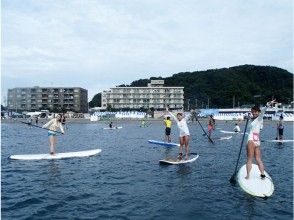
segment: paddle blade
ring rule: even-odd
[[[236,173],[235,173],[231,176],[230,180],[229,180],[232,185],[235,185],[236,183]]]

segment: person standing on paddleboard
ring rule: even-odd
[[[213,115],[211,115],[209,116],[208,129],[208,135],[210,139],[211,137],[212,130],[216,129],[215,128],[215,118],[214,120]]]
[[[277,135],[276,140],[283,140],[283,133],[284,129],[283,120],[283,116],[281,115],[279,119],[279,122],[277,124]]]
[[[171,136],[170,138],[171,130],[172,121],[171,121],[169,116],[166,116],[168,117],[164,120],[165,126],[165,136],[166,142],[170,143],[171,141]]]
[[[263,117],[266,110],[271,104],[276,103],[274,99],[266,104],[266,106],[261,109],[257,106],[256,105],[251,108],[252,120],[251,124],[249,126],[250,130],[248,135],[247,146],[247,159],[246,168],[247,174],[245,178],[245,179],[249,179],[252,166],[252,162],[254,157],[254,155],[258,166],[261,173],[261,178],[265,178],[264,171],[264,167],[263,163],[261,159],[260,142],[260,133],[261,129],[260,129],[263,124]]]
[[[61,128],[60,129],[63,135],[64,134],[64,130],[62,124],[62,115],[60,114],[58,114],[57,117],[52,119],[44,125],[43,124],[42,128],[47,128],[48,126],[50,130],[48,132],[49,141],[50,145],[50,153],[51,155],[55,155],[56,139],[56,134],[57,128]]]
[[[170,113],[167,107],[166,109],[167,113],[169,113],[176,122],[179,130],[179,136],[180,144],[178,160],[182,160],[183,150],[183,146],[185,145],[186,156],[186,160],[188,159],[189,151],[189,141],[190,135],[186,120],[183,114],[184,113],[177,113],[177,114],[176,118],[171,112]]]

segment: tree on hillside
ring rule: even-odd
[[[98,95],[97,93],[89,103],[89,107],[91,108],[96,107],[101,107],[101,93],[98,93]]]

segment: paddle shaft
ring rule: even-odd
[[[246,132],[249,119],[249,118],[248,116],[246,123],[242,139],[240,148],[238,157],[234,172],[230,180],[230,182],[235,182],[235,178],[237,170],[240,157],[242,149],[243,143],[245,138],[245,134]]]
[[[204,129],[202,125],[198,119],[198,116],[197,118],[196,113],[194,113],[194,117],[195,115],[196,120],[199,124],[205,134],[208,138],[210,142],[214,144],[213,140],[209,137],[207,133]]]
[[[43,129],[51,131],[58,133],[63,134],[62,132],[52,130],[47,128],[42,128],[44,127],[39,126],[26,122],[20,121],[21,123],[26,124],[30,126],[31,126]]]

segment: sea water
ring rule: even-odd
[[[280,144],[261,142],[262,157],[266,170],[271,176],[275,185],[274,194],[266,200],[248,195],[238,185],[232,186],[229,181],[234,171],[241,143],[242,135],[233,135],[232,139],[219,141],[215,139],[215,144],[210,144],[197,122],[188,124],[191,134],[190,151],[200,155],[196,162],[178,166],[173,165],[169,166],[159,165],[158,161],[167,157],[176,157],[178,153],[178,147],[168,148],[147,143],[149,139],[164,140],[164,126],[162,122],[151,122],[149,127],[141,128],[139,122],[122,122],[117,125],[124,129],[112,130],[102,130],[108,124],[98,123],[68,123],[68,128],[65,135],[57,136],[57,152],[81,151],[99,148],[103,151],[98,155],[85,158],[75,158],[59,160],[15,161],[8,158],[11,154],[33,154],[49,152],[47,131],[36,128],[29,128],[25,125],[16,123],[8,124],[2,122],[1,131],[1,166],[1,201],[1,213],[2,219],[153,219],[293,219],[293,143]],[[276,132],[274,123],[266,121],[261,135],[263,139],[275,139]],[[284,134],[285,139],[293,139],[293,123],[286,123]],[[234,123],[218,122],[217,128],[232,130]],[[246,148],[244,143],[240,160],[239,167],[246,163]],[[177,142],[178,132],[175,124],[172,125],[172,141]],[[215,138],[231,135],[221,133],[216,128],[211,136]],[[240,129],[244,129],[244,122]]]

